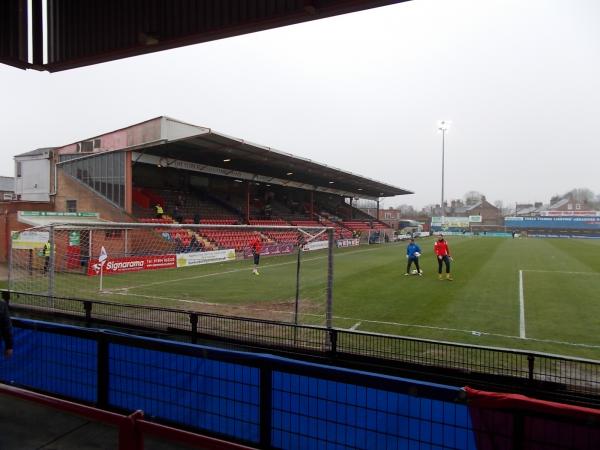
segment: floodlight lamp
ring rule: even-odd
[[[450,127],[451,123],[451,121],[443,120],[442,121],[438,121],[438,130],[441,131],[448,131]]]

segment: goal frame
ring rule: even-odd
[[[56,295],[56,255],[57,233],[73,231],[90,231],[91,237],[94,231],[105,231],[118,230],[124,232],[124,241],[126,246],[128,233],[134,230],[145,230],[158,232],[157,228],[164,230],[201,230],[206,229],[228,231],[272,231],[279,232],[292,231],[297,233],[299,237],[294,249],[298,254],[297,278],[299,275],[300,255],[304,246],[323,234],[327,235],[327,262],[325,322],[327,328],[332,328],[333,310],[333,293],[334,249],[335,245],[334,228],[321,226],[255,225],[196,224],[156,223],[95,222],[72,222],[65,221],[43,225],[13,232],[13,233],[34,232],[47,232],[50,249],[47,267],[47,291],[45,295],[51,299]],[[8,283],[10,291],[14,288],[15,261],[14,256],[13,239],[10,239],[9,252],[9,270]],[[297,323],[299,278],[296,282],[296,315],[295,320]],[[90,250],[92,245],[90,236]],[[89,260],[93,255],[89,254]]]

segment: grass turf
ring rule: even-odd
[[[403,275],[406,267],[405,244],[393,244],[336,250],[334,268],[334,325],[338,327],[483,345],[534,350],[600,360],[600,336],[595,332],[600,324],[600,260],[597,256],[600,249],[600,241],[545,239],[513,239],[485,237],[449,237],[448,241],[455,260],[451,267],[455,281],[438,281],[432,238],[421,239],[423,277]],[[230,314],[291,320],[295,295],[296,255],[263,258],[260,276],[251,275],[251,261],[245,261],[108,276],[104,277],[105,294],[98,294],[98,278],[79,275],[56,275],[57,294],[130,303],[212,311]],[[327,260],[324,250],[302,254],[300,299],[302,322],[323,324],[325,311]],[[28,290],[44,289],[48,279],[38,276],[28,282]],[[524,323],[520,318],[520,270],[523,282]]]

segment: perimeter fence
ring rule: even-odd
[[[438,372],[459,378],[484,379],[491,383],[523,386],[537,390],[560,393],[566,398],[572,397],[600,403],[600,361],[567,357],[535,352],[479,346],[332,328],[248,318],[225,316],[211,313],[60,297],[2,290],[3,298],[10,298],[11,309],[33,314],[69,317],[83,322],[87,325],[104,324],[127,328],[132,327],[185,336],[193,343],[205,339],[218,340],[241,345],[334,358],[338,360],[371,363],[421,371]]]
[[[538,448],[595,450],[600,440],[599,411],[530,399],[520,396],[496,400],[493,393],[484,394],[479,402],[469,389],[302,362],[269,355],[240,352],[134,336],[128,334],[28,320],[15,319],[16,350],[12,360],[0,360],[0,381],[74,400],[117,412],[141,410],[148,420],[196,430],[261,448],[302,449],[459,449]]]

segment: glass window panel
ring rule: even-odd
[[[94,189],[98,192],[102,191],[101,190],[101,177],[100,173],[101,171],[99,158],[94,158],[93,165],[93,173]]]
[[[107,197],[107,171],[106,167],[107,161],[107,156],[103,156],[99,157],[100,171],[100,175],[101,189],[100,191],[103,196]]]
[[[118,195],[120,204],[123,206],[124,206],[125,202],[125,189],[123,184],[119,184],[119,191]]]
[[[118,204],[119,203],[114,200],[113,189],[113,176],[109,173],[106,179],[107,194],[106,192],[106,194],[108,199]]]

